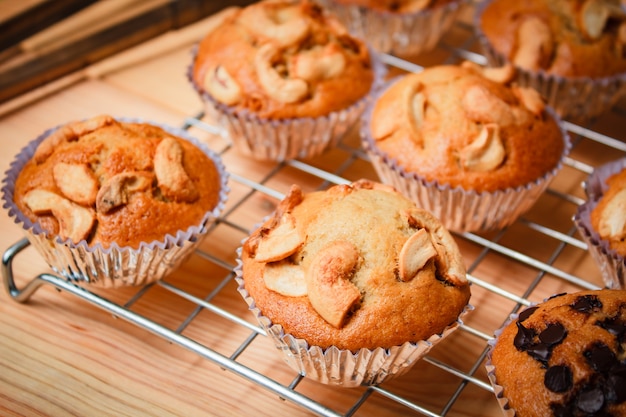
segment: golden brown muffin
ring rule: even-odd
[[[591,221],[592,227],[596,230],[600,237],[608,242],[611,249],[615,250],[620,256],[626,256],[626,170],[623,170],[611,176],[605,181],[608,187],[591,213]]]
[[[15,183],[14,200],[18,208],[33,222],[37,222],[49,233],[76,243],[85,239],[89,244],[100,244],[105,248],[115,243],[121,247],[138,247],[140,243],[164,239],[167,234],[173,235],[192,226],[199,225],[206,213],[214,209],[219,202],[221,186],[220,174],[214,162],[201,150],[190,142],[170,134],[159,127],[145,123],[120,122],[109,116],[104,115],[83,121],[69,123],[55,131],[40,143],[30,161],[23,167]]]
[[[479,21],[480,28],[494,49],[516,65],[532,71],[542,70],[548,73],[566,77],[603,77],[626,72],[626,10],[619,0],[527,0],[523,1],[495,0],[486,7]]]
[[[556,296],[519,314],[519,317],[506,326],[498,337],[491,353],[491,361],[495,371],[496,383],[504,389],[503,394],[518,417],[539,416],[626,416],[626,353],[624,348],[626,340],[626,291],[614,290],[596,290]]]
[[[534,90],[507,84],[513,74],[512,67],[482,69],[474,64],[465,63],[459,66],[445,65],[427,68],[420,72],[406,75],[392,85],[377,99],[369,120],[369,132],[376,147],[407,172],[416,174],[428,181],[480,192],[500,190],[521,186],[541,178],[556,168],[564,153],[565,141],[557,121],[546,109],[542,100]]]
[[[273,119],[323,116],[348,107],[367,96],[374,80],[370,54],[363,42],[350,36],[342,25],[318,5],[310,1],[270,0],[259,2],[246,7],[227,17],[200,42],[193,67],[193,82],[203,91],[219,102],[237,109],[250,111],[260,117]]]
[[[359,349],[397,346],[407,342],[419,342],[441,332],[455,322],[468,303],[470,291],[462,259],[455,241],[438,220],[390,188],[377,183],[362,180],[350,185],[336,185],[327,190],[303,194],[299,187],[294,186],[273,215],[247,239],[242,248],[241,259],[244,286],[263,315],[295,337],[306,340],[310,345],[325,348],[330,346],[355,351]]]

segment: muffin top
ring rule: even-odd
[[[443,5],[454,2],[459,0],[333,0],[336,2],[342,4],[351,4],[374,9],[382,11],[386,11],[400,13],[408,13],[417,12],[443,6]]]
[[[247,6],[228,16],[200,42],[193,65],[192,82],[201,90],[220,103],[241,110],[247,110],[260,117],[273,119],[303,117],[318,117],[346,108],[367,96],[374,80],[374,72],[369,51],[363,42],[351,36],[335,17],[329,14],[318,5],[310,1],[266,0]]]
[[[479,192],[501,190],[525,185],[543,176],[557,167],[564,153],[565,144],[563,133],[554,117],[547,111],[541,98],[535,90],[508,84],[514,74],[513,67],[485,68],[467,62],[460,65],[446,65],[430,67],[420,72],[403,76],[382,93],[374,104],[369,121],[369,133],[375,146],[386,154],[407,172],[416,174],[423,179]]]
[[[606,180],[607,188],[592,211],[590,216],[592,226],[602,239],[608,242],[610,247],[622,256],[626,256],[626,170],[623,170],[611,176]]]
[[[362,180],[350,185],[336,185],[327,190],[303,194],[299,187],[293,186],[272,217],[252,233],[244,243],[241,256],[244,286],[261,312],[275,324],[281,324],[285,332],[306,340],[309,344],[326,348],[330,346],[354,351],[363,348],[390,347],[423,340],[440,333],[455,322],[469,301],[470,291],[461,255],[454,240],[435,217],[416,206],[390,187],[373,182]]]
[[[531,71],[541,70],[548,73],[566,77],[603,77],[626,72],[626,10],[619,0],[527,0],[523,1],[495,0],[485,8],[478,25],[494,49],[508,59],[515,65]]]
[[[519,314],[519,317],[506,326],[498,337],[492,352],[491,361],[495,369],[496,383],[504,388],[503,396],[509,400],[510,407],[516,410],[516,416],[621,416],[626,414],[626,353],[624,348],[626,340],[626,291],[616,290],[595,290],[556,296]]]
[[[127,123],[118,121],[106,114],[88,120],[68,123],[54,131],[39,143],[32,158],[24,165],[15,182],[14,201],[21,212],[33,222],[38,222],[47,233],[77,243],[84,240],[90,245],[98,243],[106,248],[115,242],[118,246],[138,248],[141,242],[163,241],[167,233],[173,235],[192,226],[199,226],[206,214],[217,206],[220,198],[221,184],[220,172],[213,160],[191,142],[168,133],[159,127],[144,123]]]

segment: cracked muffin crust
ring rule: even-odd
[[[368,122],[373,145],[393,160],[408,173],[415,173],[426,180],[479,192],[489,192],[522,186],[542,177],[557,166],[563,155],[565,144],[558,122],[547,111],[542,100],[534,90],[509,84],[515,71],[510,67],[484,69],[467,62],[459,66],[439,66],[427,68],[420,72],[404,76],[382,93],[376,101]]]
[[[504,409],[517,417],[536,416],[623,416],[626,412],[626,291],[616,290],[595,290],[555,296],[522,312],[500,331],[490,353],[490,376],[496,390],[507,404]]]
[[[279,205],[273,216],[251,234],[242,247],[241,256],[243,285],[262,314],[294,337],[306,340],[310,345],[351,350],[385,348],[425,340],[441,332],[456,321],[468,304],[470,292],[461,255],[453,238],[434,216],[416,206],[390,187],[370,181],[362,180],[349,185],[336,185],[327,190],[305,194],[295,185]]]
[[[161,128],[147,123],[120,122],[105,114],[88,120],[68,123],[50,134],[37,147],[31,159],[22,168],[16,180],[13,196],[15,203],[21,212],[33,222],[37,222],[49,234],[74,243],[85,241],[90,245],[98,244],[107,249],[114,243],[121,247],[137,248],[140,244],[163,240],[167,236],[200,224],[205,216],[219,204],[222,184],[218,167],[205,153],[189,141],[170,134]]]
[[[374,73],[369,52],[363,42],[351,36],[335,17],[328,14],[318,5],[311,1],[267,0],[245,7],[228,16],[200,42],[194,62],[192,75],[194,83],[203,91],[222,104],[249,111],[263,118],[278,119],[301,117],[317,117],[346,108],[367,96],[374,81]]]

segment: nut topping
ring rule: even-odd
[[[469,88],[464,95],[461,103],[464,111],[469,119],[482,123],[496,123],[503,127],[513,124],[515,120],[511,107],[504,101],[490,92],[486,87],[476,85]]]
[[[620,1],[616,0],[587,0],[582,6],[580,10],[580,25],[585,35],[592,40],[599,39],[604,31],[607,21],[612,17],[622,19],[626,18],[626,11]]]
[[[71,164],[62,162],[56,164],[53,168],[53,178],[63,195],[72,201],[85,206],[90,206],[95,202],[99,184],[93,172],[87,164]]]
[[[60,229],[59,234],[62,239],[69,239],[74,243],[87,239],[95,223],[95,216],[92,210],[86,208],[74,203],[67,199],[47,190],[35,189],[28,192],[24,197],[25,204],[37,215],[41,215],[50,213],[55,217],[59,224]]]
[[[420,229],[415,233],[405,242],[399,255],[399,271],[400,279],[405,282],[414,278],[430,259],[437,255],[437,253],[431,241],[430,236],[425,229]]]
[[[602,237],[621,238],[626,236],[626,188],[613,195],[604,208],[600,217],[598,232]]]
[[[286,6],[277,2],[275,5],[266,2],[259,6],[247,7],[243,9],[238,19],[242,25],[248,28],[257,35],[265,38],[280,47],[283,47],[295,44],[301,41],[308,35],[310,28],[310,24],[306,17],[302,14],[297,6]]]
[[[295,103],[305,98],[308,94],[308,84],[305,80],[298,78],[283,78],[273,66],[273,61],[278,53],[278,49],[272,44],[268,43],[259,48],[255,57],[255,68],[261,85],[269,96],[278,101],[286,103]]]
[[[183,158],[183,148],[174,138],[165,137],[158,145],[155,152],[154,161],[154,169],[159,187],[165,197],[175,201],[190,203],[198,199],[199,195],[194,183],[188,176],[182,164]]]
[[[496,124],[485,124],[478,136],[468,145],[463,148],[460,153],[460,162],[463,167],[470,171],[491,171],[497,168],[504,160],[506,153],[499,135],[499,126]]]
[[[286,258],[297,251],[304,243],[304,238],[301,236],[296,228],[294,216],[286,212],[279,220],[275,227],[265,231],[266,234],[262,235],[259,241],[256,249],[255,258],[256,262],[275,262]]]
[[[219,65],[218,66],[207,71],[204,81],[204,88],[219,101],[227,105],[233,105],[237,103],[241,100],[242,96],[241,88],[240,87],[223,66]]]
[[[269,289],[286,296],[295,297],[303,296],[307,295],[307,287],[303,268],[299,265],[293,265],[288,262],[275,262],[264,265],[263,276],[265,286]]]
[[[299,78],[308,81],[314,81],[328,79],[335,77],[343,72],[346,64],[346,59],[338,45],[333,43],[330,43],[325,46],[317,46],[311,49],[299,53],[292,57],[292,61],[291,72],[294,78]]]
[[[320,250],[312,260],[311,265],[305,275],[309,301],[313,307],[323,319],[336,328],[343,327],[349,313],[361,299],[360,291],[350,280],[359,259],[358,251],[352,244],[346,241],[335,241]]]
[[[118,207],[127,204],[132,193],[146,190],[150,188],[154,177],[150,174],[141,172],[124,172],[116,175],[104,182],[97,194],[96,203],[97,211],[101,213],[106,214]]]
[[[52,153],[55,148],[64,142],[71,142],[77,140],[79,137],[96,130],[104,126],[111,124],[116,123],[115,119],[107,115],[102,115],[83,121],[69,123],[55,131],[44,139],[38,146],[33,156],[36,163],[41,163],[47,159]]]
[[[536,70],[547,67],[553,53],[554,47],[553,37],[549,27],[544,21],[536,17],[530,17],[522,22],[518,29],[517,38],[517,50],[512,58],[512,62],[517,66],[532,70]]]
[[[541,115],[545,108],[545,104],[539,93],[535,89],[531,88],[521,87],[517,86],[513,86],[512,89],[513,92],[520,101],[524,107],[528,109],[532,113],[537,116]]]

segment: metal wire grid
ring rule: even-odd
[[[353,416],[374,393],[418,415],[433,416],[446,416],[463,391],[470,385],[491,393],[492,389],[488,381],[476,376],[478,370],[482,368],[487,349],[487,342],[493,334],[464,323],[460,330],[484,345],[482,353],[464,370],[429,355],[423,361],[458,378],[460,382],[446,403],[436,411],[386,386],[375,386],[366,388],[348,410],[342,413],[323,405],[319,398],[299,392],[297,388],[303,378],[298,375],[288,384],[281,383],[247,366],[238,359],[251,345],[258,336],[266,336],[261,328],[217,305],[213,300],[234,280],[233,263],[216,254],[199,250],[193,255],[201,257],[228,272],[221,279],[220,283],[204,298],[199,298],[171,284],[166,280],[153,284],[195,305],[194,311],[188,315],[177,329],[170,329],[132,310],[132,306],[143,297],[150,286],[142,288],[126,303],[117,302],[51,274],[39,274],[19,289],[14,279],[13,260],[30,244],[23,238],[4,252],[2,270],[6,292],[17,302],[26,302],[41,285],[50,285],[74,295],[108,312],[173,343],[183,347],[227,370],[315,414],[323,416]],[[468,278],[474,287],[483,289],[493,296],[513,302],[511,312],[530,304],[529,297],[545,276],[550,275],[581,289],[597,288],[594,284],[555,265],[562,253],[572,247],[586,254],[586,244],[576,237],[573,225],[565,232],[543,223],[523,216],[514,226],[529,229],[546,239],[557,243],[552,253],[544,261],[535,258],[506,243],[505,231],[489,235],[466,233],[454,235],[458,240],[481,248],[468,267]],[[217,223],[243,235],[248,232],[247,227],[230,220],[231,211],[246,204],[257,192],[276,200],[282,199],[283,193],[267,185],[285,167],[318,179],[322,189],[330,185],[350,182],[344,175],[355,163],[369,161],[358,145],[343,143],[338,146],[350,155],[342,165],[333,170],[323,169],[311,164],[296,160],[279,164],[261,180],[254,180],[231,172],[231,180],[248,190]],[[199,313],[206,310],[249,332],[249,336],[228,356],[199,341],[184,335],[183,330],[194,321],[203,319]],[[491,253],[504,257],[513,263],[524,265],[536,271],[536,277],[520,295],[480,278],[480,265]],[[563,122],[572,137],[574,150],[582,143],[590,141],[614,159],[626,155],[626,144],[620,140],[572,123]],[[482,56],[468,49],[472,42],[471,27],[457,22],[457,29],[468,33],[467,39],[459,46],[441,45],[448,53],[447,62],[469,59],[481,64],[486,63]],[[187,117],[182,124],[185,129],[198,129],[210,135],[221,134],[220,130],[202,120],[203,113]],[[582,196],[551,187],[545,192],[558,200],[563,204],[575,206],[583,202]],[[565,167],[586,177],[595,167],[571,157],[565,160]],[[385,54],[384,59],[389,66],[408,71],[419,71],[421,66]],[[231,152],[230,143],[225,139],[222,154]]]

